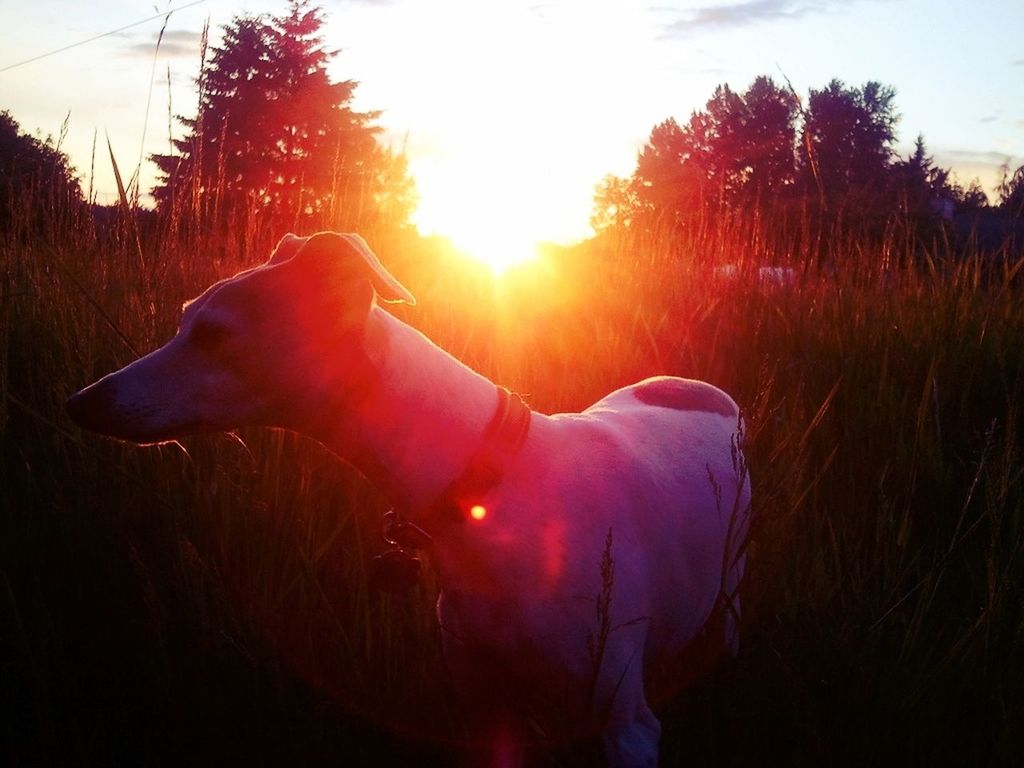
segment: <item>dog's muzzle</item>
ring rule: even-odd
[[[65,405],[66,411],[71,419],[82,428],[105,435],[117,436],[112,430],[112,420],[111,415],[115,410],[115,389],[106,378],[101,380],[77,392],[69,397]]]

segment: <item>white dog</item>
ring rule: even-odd
[[[581,413],[542,415],[455,359],[377,305],[374,300],[415,302],[358,236],[320,233],[307,238],[286,235],[267,263],[215,284],[184,308],[179,332],[166,345],[70,397],[67,410],[82,427],[141,444],[247,425],[275,426],[309,434],[352,463],[391,497],[404,527],[425,541],[442,590],[437,610],[454,685],[478,711],[507,711],[546,735],[573,723],[601,730],[608,760],[613,766],[655,766],[661,728],[645,698],[644,675],[656,680],[696,637],[715,631],[719,644],[735,650],[749,493],[740,445],[738,406],[722,391],[702,382],[660,376],[617,390]]]

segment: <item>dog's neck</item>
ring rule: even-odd
[[[317,435],[332,451],[352,462],[413,520],[427,513],[431,505],[463,470],[479,447],[498,400],[496,386],[432,343],[422,334],[376,306],[371,311],[365,331],[366,354],[375,373],[372,384],[360,392],[334,427],[325,423],[323,434]]]

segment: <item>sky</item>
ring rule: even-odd
[[[421,199],[415,220],[423,233],[447,235],[465,248],[522,247],[536,240],[568,243],[588,236],[594,186],[607,174],[629,175],[653,126],[670,116],[684,122],[694,109],[701,109],[719,82],[742,91],[759,73],[788,79],[801,96],[837,77],[854,86],[874,79],[897,89],[899,151],[907,155],[920,132],[938,165],[952,169],[962,183],[977,177],[991,194],[1004,163],[1014,168],[1024,163],[1024,8],[1022,0],[701,0],[697,2],[602,0],[323,0],[326,46],[341,50],[330,66],[335,80],[358,80],[355,108],[382,111],[383,139],[397,149],[405,146]],[[208,18],[215,45],[220,27],[242,12],[284,12],[286,0],[218,0],[153,2],[56,0],[0,0],[0,103],[28,133],[57,136],[70,113],[64,148],[87,188],[91,178],[100,202],[113,202],[117,194],[104,141],[107,135],[124,175],[140,163],[143,192],[151,187],[156,172],[145,156],[167,151],[169,114],[194,115],[200,31]],[[164,19],[157,18],[69,50],[4,70],[19,62],[143,20],[172,9],[158,56],[154,45]]]

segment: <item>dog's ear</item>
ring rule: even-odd
[[[358,269],[370,282],[379,298],[387,302],[402,302],[415,306],[415,298],[382,264],[363,239],[358,234],[345,234],[330,232],[321,232],[309,237],[301,248],[298,255],[304,258],[308,256],[325,256],[331,259],[353,262],[358,265]]]
[[[267,263],[273,265],[286,261],[296,255],[301,248],[305,245],[309,238],[300,237],[289,232],[279,241]]]

